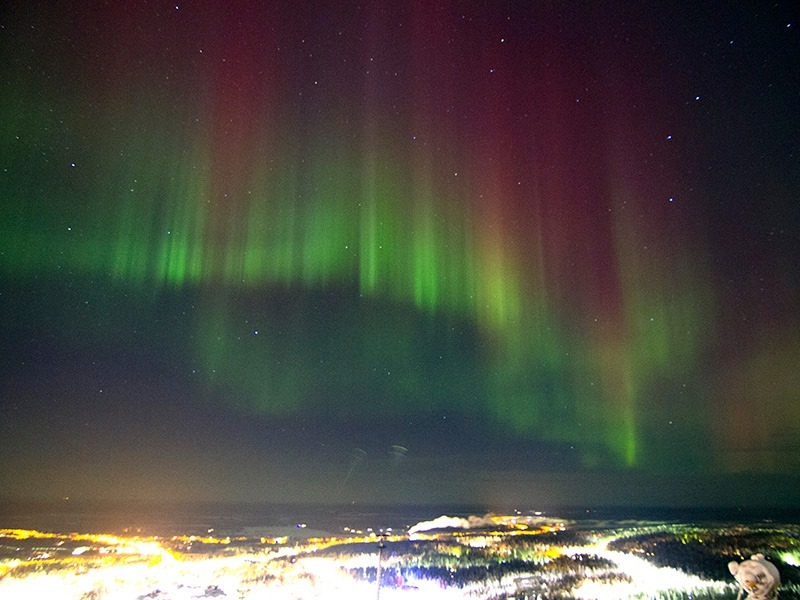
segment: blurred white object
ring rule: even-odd
[[[739,599],[743,592],[747,592],[747,600],[769,600],[777,598],[777,591],[780,584],[779,572],[775,566],[764,558],[763,554],[755,554],[750,559],[741,562],[731,561],[728,565],[729,570],[740,585]]]

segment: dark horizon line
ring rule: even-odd
[[[616,504],[610,503],[594,505],[589,504],[564,502],[557,505],[553,504],[534,506],[511,505],[491,507],[487,504],[464,502],[382,502],[378,501],[362,502],[313,502],[309,501],[285,502],[262,500],[178,500],[97,498],[17,498],[0,496],[0,519],[8,508],[50,509],[57,507],[88,510],[138,509],[173,510],[230,509],[237,510],[282,509],[295,511],[305,509],[309,510],[390,512],[413,510],[449,510],[455,514],[471,514],[481,516],[488,514],[509,514],[517,510],[526,515],[541,512],[542,516],[560,517],[559,512],[568,512],[574,516],[578,513],[585,514],[587,518],[603,518],[609,513],[629,512],[634,514],[649,513],[660,513],[666,515],[720,513],[748,516],[765,513],[776,513],[800,517],[800,506],[784,506],[764,503],[747,505],[727,504],[709,504],[693,506],[674,506],[654,504]]]

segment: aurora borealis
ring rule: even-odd
[[[241,499],[370,498],[369,486],[385,486],[389,497],[427,498],[420,482],[447,481],[437,500],[501,501],[479,483],[504,472],[569,482],[619,477],[632,482],[771,476],[777,502],[798,502],[797,490],[781,487],[800,478],[800,197],[797,5],[673,8],[667,3],[628,8],[607,3],[337,2],[142,2],[10,3],[2,10],[0,108],[0,311],[3,343],[0,364],[0,483],[13,495]],[[541,501],[581,503],[553,492]]]

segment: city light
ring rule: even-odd
[[[124,599],[154,597],[162,600],[233,595],[245,600],[264,598],[375,598],[380,574],[380,598],[483,598],[556,594],[561,598],[612,600],[630,598],[717,597],[737,590],[727,571],[712,571],[722,557],[739,557],[755,533],[768,545],[789,548],[772,558],[783,563],[784,570],[799,567],[798,526],[756,529],[741,526],[713,529],[687,525],[630,522],[623,524],[574,522],[517,515],[508,516],[443,517],[401,529],[345,527],[340,534],[308,538],[287,536],[269,537],[175,535],[171,536],[74,533],[63,534],[21,529],[0,529],[0,598]],[[703,564],[700,549],[710,558]]]

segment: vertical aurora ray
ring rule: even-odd
[[[685,445],[680,454],[682,459],[689,460],[693,469],[709,460],[698,458],[702,450],[697,444],[708,427],[707,415],[680,398],[682,388],[696,381],[700,356],[712,333],[713,305],[709,284],[703,277],[704,265],[698,256],[691,256],[678,226],[666,227],[659,238],[645,234],[630,217],[636,211],[655,210],[643,204],[644,193],[640,195],[617,188],[614,192],[616,220],[614,236],[618,264],[622,345],[618,354],[607,366],[621,384],[617,395],[622,417],[617,430],[627,464],[660,464],[665,448],[675,444],[679,438]],[[664,430],[664,421],[675,427],[670,440],[661,439],[652,432]],[[656,400],[666,394],[672,397],[670,405]],[[668,464],[662,463],[661,468],[669,468]]]
[[[342,148],[331,147],[323,149],[315,149],[305,178],[307,187],[298,203],[302,208],[302,281],[309,286],[329,284],[334,281],[350,281],[354,273],[353,254],[349,249],[356,241],[356,229],[351,218],[353,198],[357,197],[358,183],[350,174],[354,172],[354,165],[347,163],[351,153]],[[322,139],[329,138],[323,134]]]
[[[137,137],[138,147],[127,149],[139,157],[136,163],[129,163],[120,157],[107,167],[109,172],[118,171],[115,177],[104,177],[99,180],[96,195],[116,208],[112,211],[105,211],[101,218],[104,222],[103,232],[95,234],[101,239],[106,236],[105,232],[115,232],[109,241],[113,251],[105,255],[102,250],[102,241],[96,258],[82,268],[89,269],[107,262],[101,269],[121,281],[131,281],[155,286],[166,285],[177,287],[198,282],[204,277],[203,242],[206,218],[203,208],[207,185],[202,175],[205,162],[200,153],[193,153],[193,144],[187,144],[190,150],[165,148],[161,141],[140,131]]]
[[[381,219],[389,216],[386,211],[388,198],[394,197],[393,184],[388,173],[379,170],[383,165],[379,165],[379,142],[377,97],[378,93],[376,80],[365,77],[362,83],[364,97],[364,101],[360,156],[360,185],[357,208],[358,224],[358,264],[359,290],[362,295],[371,296],[379,292],[387,273],[380,260],[383,244],[389,240],[382,239],[381,230],[386,226]],[[367,18],[367,53],[375,52],[379,45],[378,17],[371,16]],[[399,165],[399,160],[393,163]]]
[[[378,290],[379,280],[379,258],[378,250],[380,246],[378,235],[379,231],[378,210],[379,191],[384,192],[386,183],[379,183],[375,156],[373,151],[368,149],[364,161],[364,170],[362,178],[363,191],[361,196],[362,200],[359,207],[359,288],[363,294],[373,294]]]
[[[422,184],[418,184],[415,188],[415,201],[413,222],[414,231],[411,259],[413,278],[413,296],[416,306],[422,309],[431,309],[436,307],[438,298],[438,280],[437,239],[438,235],[432,203],[432,193]]]

